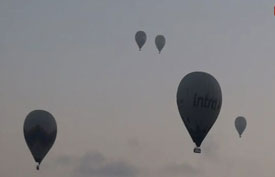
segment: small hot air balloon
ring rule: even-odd
[[[207,73],[203,72],[193,72],[186,75],[181,81],[178,87],[177,96],[177,103],[179,112],[182,119],[193,141],[196,145],[196,148],[194,150],[195,153],[201,153],[200,146],[204,139],[215,122],[219,114],[221,108],[222,102],[222,93],[219,84],[215,78],[211,75]]]
[[[146,35],[147,34],[143,31],[138,31],[135,36],[135,39],[137,44],[139,48],[139,51],[141,51],[141,49],[145,43],[147,38]]]
[[[241,137],[241,136],[244,131],[246,127],[247,123],[245,118],[241,116],[240,116],[236,118],[235,121],[235,127],[238,132],[240,139]]]
[[[24,123],[24,128],[23,128],[25,140],[29,148],[34,159],[38,164],[37,166],[37,170],[39,170],[39,166],[43,159],[49,151],[53,145],[55,141],[57,132],[57,127],[56,122],[54,118],[49,112],[42,110],[35,110],[31,112],[30,112],[27,116]]]
[[[162,35],[157,35],[155,39],[155,44],[159,52],[160,53],[164,46],[166,41],[164,36]]]

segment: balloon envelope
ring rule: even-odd
[[[145,43],[146,41],[147,36],[146,38],[146,33],[143,31],[138,31],[135,36],[135,39],[137,44],[139,48],[140,51],[142,47]]]
[[[240,116],[235,119],[235,124],[236,130],[237,130],[240,137],[241,137],[241,136],[245,129],[247,124],[246,119],[243,117]]]
[[[181,81],[178,87],[177,96],[177,103],[179,112],[184,123],[194,143],[195,143],[198,148],[215,122],[219,114],[222,103],[222,93],[219,84],[215,78],[209,74],[204,72],[193,72],[186,75]],[[194,151],[197,149],[195,147]]]
[[[164,36],[162,35],[157,35],[155,39],[155,44],[159,52],[160,53],[164,46],[166,41]]]
[[[55,141],[57,132],[57,127],[56,122],[54,118],[49,112],[41,110],[35,110],[31,112],[27,115],[27,116],[24,123],[24,134],[25,140],[32,154],[35,161],[40,164],[41,163],[43,159],[51,148]]]

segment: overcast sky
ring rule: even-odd
[[[275,97],[275,20],[272,0],[138,0],[46,0],[0,0],[0,176],[7,177],[138,177],[268,177],[274,176],[275,155],[274,151]],[[217,121],[202,144],[202,154],[193,154],[194,145],[178,113],[176,102],[176,93],[179,82],[187,74],[193,71],[204,71],[210,73],[219,81],[223,94],[223,105]],[[24,140],[23,131],[23,123],[27,114],[34,109],[44,109],[52,113],[57,122],[58,130],[56,142],[42,163],[41,170],[37,173],[34,161]],[[241,140],[234,127],[234,119],[240,115],[247,118],[248,126]],[[140,53],[134,39],[137,30],[144,30],[147,34],[147,41]],[[166,38],[166,45],[159,56],[154,44],[154,37],[162,33]]]

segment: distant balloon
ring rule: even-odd
[[[137,44],[139,48],[140,51],[141,49],[145,43],[147,38],[146,35],[147,34],[143,31],[138,31],[135,36],[135,39]]]
[[[219,114],[221,108],[222,102],[222,93],[219,84],[215,78],[209,74],[204,72],[193,72],[186,75],[181,81],[178,87],[177,96],[177,103],[179,112],[184,123],[193,141],[196,145],[196,148],[194,150],[195,153],[201,153],[200,145],[215,122]]]
[[[53,145],[55,141],[57,132],[57,127],[56,122],[54,118],[49,112],[41,110],[35,110],[31,112],[27,115],[27,116],[24,123],[24,134],[25,140],[31,152],[34,159],[38,164],[37,166],[37,170],[39,170],[39,166],[43,159],[46,155]]]
[[[157,35],[155,39],[155,44],[159,52],[160,53],[164,46],[166,41],[164,36],[162,35]]]
[[[236,118],[235,121],[235,126],[237,131],[238,131],[239,136],[240,138],[245,129],[247,124],[246,119],[243,117],[240,116]]]

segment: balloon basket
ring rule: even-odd
[[[40,167],[40,163],[38,163],[36,167],[36,171],[37,169],[39,172]]]
[[[201,153],[201,151],[200,147],[195,147],[194,149],[194,153]]]

